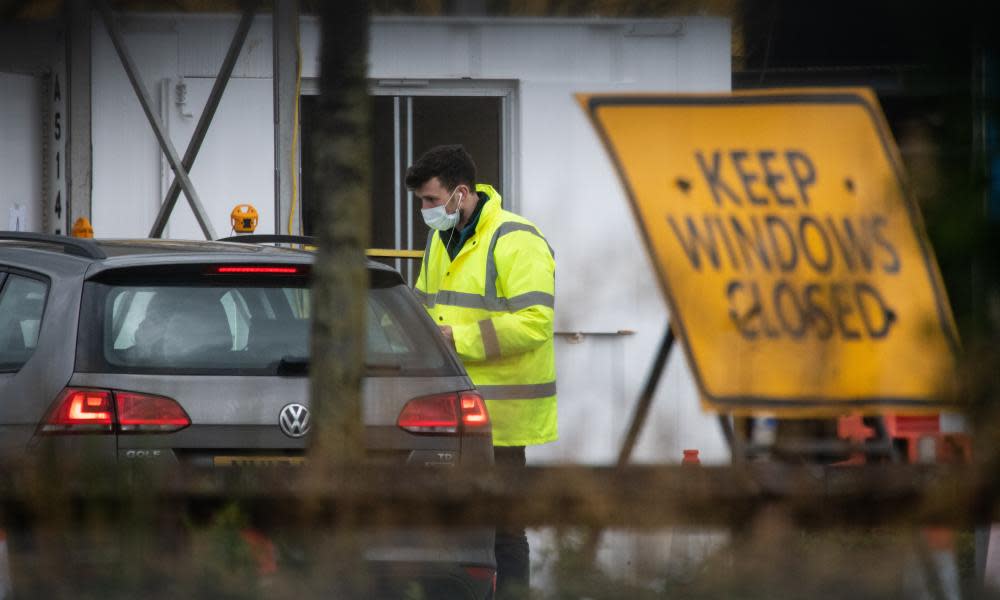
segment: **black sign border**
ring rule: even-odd
[[[941,330],[948,343],[953,359],[958,356],[960,345],[946,293],[929,240],[923,227],[922,217],[913,199],[894,149],[893,139],[879,107],[875,107],[861,93],[846,91],[750,93],[743,95],[734,94],[657,96],[653,95],[594,95],[587,99],[588,115],[610,156],[638,220],[640,213],[635,195],[614,147],[597,114],[601,107],[644,106],[689,106],[693,107],[747,105],[856,105],[862,107],[871,120],[879,136],[883,151],[891,164],[901,190],[913,231],[919,243],[927,275],[933,291]],[[864,397],[806,396],[796,397],[716,396],[708,392],[701,372],[689,345],[685,327],[670,287],[666,273],[659,277],[671,311],[671,326],[676,329],[701,394],[711,404],[735,409],[762,408],[858,409],[868,407],[899,407],[929,409],[954,406],[941,400],[907,397]],[[640,222],[640,228],[647,248],[652,255],[653,247],[644,225]]]

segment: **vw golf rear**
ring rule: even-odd
[[[0,284],[5,271],[11,287],[0,288],[0,304],[8,295],[27,317],[11,320],[10,333],[20,344],[0,382],[5,396],[26,399],[16,407],[18,423],[36,422],[24,449],[53,452],[64,462],[111,460],[137,467],[173,464],[218,468],[291,468],[302,462],[310,423],[308,393],[311,253],[252,244],[139,240],[90,242],[19,238],[17,243],[0,243]],[[396,270],[369,262],[370,289],[366,308],[366,373],[362,397],[368,461],[431,468],[492,463],[491,429],[485,404]],[[462,533],[455,544],[428,546],[419,535],[388,536],[368,548],[367,559],[390,567],[405,555],[410,563],[427,562],[422,573],[472,593],[490,589],[481,573],[493,573],[492,532]],[[4,455],[9,456],[24,425],[5,426]]]
[[[104,270],[93,274],[84,285],[75,372],[41,428],[42,436],[100,432],[116,436],[118,458],[127,461],[169,460],[203,466],[294,464],[301,460],[310,423],[308,410],[309,314],[308,263],[293,264],[192,264],[146,265]],[[489,421],[482,401],[422,313],[396,273],[373,265],[367,311],[367,376],[364,382],[363,403],[367,450],[371,460],[437,466],[490,460]]]

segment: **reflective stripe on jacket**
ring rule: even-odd
[[[486,401],[492,422],[494,444],[498,446],[534,445],[557,440],[556,383],[553,334],[555,261],[551,248],[537,228],[526,219],[502,209],[500,196],[491,186],[479,184],[475,188],[490,198],[483,207],[475,231],[452,262],[439,235],[431,231],[415,290],[436,324],[452,326],[457,351],[473,381]]]

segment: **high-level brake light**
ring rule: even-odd
[[[457,433],[460,426],[467,430],[488,430],[490,426],[489,416],[484,401],[477,392],[466,391],[459,393],[450,393],[421,397],[410,400],[404,407],[397,420],[398,426],[413,433]]]
[[[66,388],[60,395],[42,425],[41,432],[50,434],[67,433],[110,433],[117,430],[121,433],[168,432],[177,431],[191,425],[190,418],[179,404],[171,398],[125,391],[96,389]]]
[[[220,266],[215,269],[216,274],[297,274],[301,272],[299,267],[291,266]]]

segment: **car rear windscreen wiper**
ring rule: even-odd
[[[286,355],[279,361],[277,371],[279,375],[287,375],[308,373],[310,362],[309,357],[300,356]],[[402,370],[402,364],[394,362],[380,362],[378,363],[366,363],[365,366],[366,371],[389,371],[398,372]]]
[[[277,371],[277,375],[284,375],[303,374],[308,372],[310,362],[309,357],[303,356],[286,355],[282,357],[278,364]]]
[[[365,366],[366,371],[392,371],[397,372],[402,370],[402,365],[399,363],[381,362],[383,363],[366,363]]]

